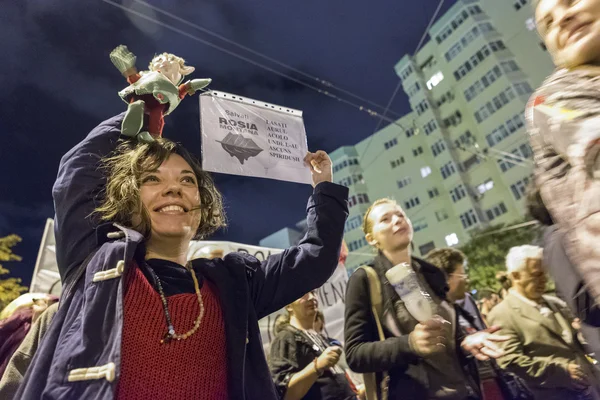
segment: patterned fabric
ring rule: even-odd
[[[165,316],[160,297],[137,266],[130,271],[124,303],[124,320],[123,324],[121,373],[118,386],[117,399],[181,399],[186,398],[214,400],[227,398],[227,353],[224,322],[221,307],[213,285],[207,281],[201,290],[206,312],[198,331],[187,339],[163,344],[159,342],[166,332]],[[182,293],[168,297],[169,310],[172,316],[176,332],[185,332],[191,328],[199,312],[199,307],[195,293]]]
[[[600,169],[597,165],[600,148],[600,76],[596,76],[589,71],[577,69],[577,70],[559,70],[547,79],[531,100],[527,110],[528,129],[535,162],[534,173],[543,201],[565,237],[565,250],[583,279],[584,284],[598,304],[600,301],[600,247],[597,242],[600,237],[600,181],[594,177]]]

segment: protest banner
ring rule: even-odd
[[[344,247],[340,263],[334,273],[324,285],[317,289],[319,308],[324,314],[326,323],[324,329],[324,334],[343,343],[344,305],[345,295],[348,278],[343,262],[345,256]],[[30,288],[30,292],[41,293],[51,293],[59,296],[61,287],[55,253],[54,222],[48,218],[40,248],[39,253]],[[247,253],[262,261],[271,255],[280,253],[284,250],[279,249],[257,246],[225,241],[192,241],[188,253],[188,259],[203,258],[221,258],[231,252],[240,252]],[[259,321],[259,325],[265,351],[268,351],[268,347],[274,336],[273,328],[278,315],[287,313],[284,308],[267,316]]]
[[[274,179],[308,184],[312,183],[309,169],[304,164],[304,158],[308,150],[305,129],[301,111],[271,104],[218,91],[209,91],[200,96],[200,117],[202,148],[202,168],[208,171],[230,174]]]

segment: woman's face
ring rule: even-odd
[[[199,207],[201,201],[196,177],[191,166],[180,156],[174,153],[155,171],[148,171],[141,176],[140,198],[151,220],[151,240],[178,238],[189,241],[193,238],[200,224],[201,214]]]
[[[535,11],[535,15],[538,31],[552,56],[555,64],[560,67],[570,68],[586,64],[596,65],[600,64],[600,0],[539,0]]]
[[[366,235],[367,242],[372,245],[383,251],[385,250],[389,251],[402,250],[406,249],[412,241],[413,235],[413,229],[410,221],[400,206],[394,203],[382,203],[372,209],[369,215],[369,219],[372,227],[371,233]]]
[[[299,319],[311,318],[312,320],[316,316],[318,309],[318,301],[316,291],[311,291],[295,301],[288,306],[288,312],[290,312]]]

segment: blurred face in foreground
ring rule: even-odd
[[[571,68],[583,65],[600,65],[600,0],[537,0],[535,8],[535,18],[538,31],[557,66],[567,68]]]

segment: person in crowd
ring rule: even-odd
[[[513,286],[504,300],[492,310],[489,316],[489,322],[502,327],[501,332],[511,338],[499,345],[506,354],[497,360],[499,365],[525,380],[537,399],[557,400],[586,398],[599,399],[600,392],[598,392],[600,377],[586,357],[583,349],[571,324],[572,320],[565,304],[557,298],[544,295],[546,289],[547,279],[542,266],[542,248],[535,246],[526,245],[511,248],[506,259],[506,264]]]
[[[482,317],[483,321],[487,323],[487,316],[492,309],[498,304],[499,304],[501,300],[501,296],[497,293],[490,289],[483,289],[485,290],[480,290],[479,295],[479,309],[481,317]]]
[[[467,291],[469,283],[468,276],[465,269],[466,261],[466,256],[460,250],[452,248],[439,248],[431,251],[424,256],[424,260],[437,267],[443,271],[446,278],[448,289],[446,297],[447,301],[452,304],[458,305],[472,317],[474,326],[470,323],[467,323],[459,314],[459,322],[467,332],[479,331],[485,329],[486,327],[476,302],[473,298]]]
[[[466,292],[468,285],[468,275],[466,274],[465,267],[467,262],[466,257],[460,250],[449,248],[442,248],[433,250],[424,257],[429,262],[442,270],[447,278],[448,290],[447,298],[449,302],[455,304],[458,317],[458,322],[465,332],[472,333],[486,329],[487,325],[474,300],[470,294]],[[511,399],[503,394],[501,382],[502,376],[500,376],[494,360],[479,361],[478,359],[477,364],[484,400],[506,400]]]
[[[380,340],[377,325],[373,314],[367,272],[360,268],[350,277],[347,288],[345,318],[345,341],[347,362],[352,370],[361,373],[376,373],[379,397],[385,389],[391,399],[480,399],[478,372],[471,355],[482,360],[502,355],[495,343],[505,339],[489,330],[467,336],[458,323],[455,309],[447,300],[448,288],[445,275],[441,270],[427,262],[413,257],[411,251],[413,231],[410,221],[400,206],[392,199],[380,199],[373,203],[364,216],[363,228],[367,242],[378,250],[372,267],[376,272],[381,285],[381,296],[383,301],[382,328],[386,340]],[[426,289],[434,315],[420,321],[408,311],[407,305],[389,282],[386,273],[396,266],[408,266],[417,276],[422,288]],[[382,381],[382,372],[388,372],[389,381]]]
[[[26,293],[11,302],[2,312],[4,319],[0,320],[0,376],[1,378],[12,356],[27,335],[32,325],[47,308],[50,305],[56,302],[59,299],[55,296],[42,293]]]
[[[277,310],[325,282],[337,266],[345,221],[348,213],[347,199],[348,189],[332,183],[331,161],[325,152],[308,153],[305,160],[312,173],[314,190],[307,207],[308,232],[298,245],[261,262],[248,254],[230,253],[223,258],[186,260],[190,240],[205,237],[226,223],[221,198],[211,178],[182,146],[159,137],[150,143],[137,143],[120,137],[123,113],[103,122],[62,158],[53,192],[55,208],[56,252],[59,270],[64,282],[61,305],[36,353],[23,382],[16,394],[17,398],[47,398],[143,399],[154,398],[238,399],[277,399],[261,343],[258,319]]]
[[[344,400],[357,399],[357,394],[353,389],[343,369],[338,366],[342,352],[340,344],[334,344],[314,329],[318,311],[318,301],[315,292],[310,292],[286,307],[290,322],[281,329],[271,344],[270,355],[271,373],[281,398],[286,400],[303,399],[317,399]]]
[[[557,228],[550,214],[544,204],[535,183],[531,183],[526,198],[526,207],[530,216],[541,223],[545,227],[543,237],[543,265],[555,282],[557,294],[567,305],[572,314],[580,320],[580,328],[586,340],[586,345],[590,353],[594,353],[596,357],[600,357],[600,305],[594,301],[589,291],[585,286],[581,277],[574,267],[566,253],[564,243],[564,233]]]
[[[557,68],[533,95],[526,112],[529,136],[534,155],[534,176],[542,198],[559,230],[564,234],[563,244],[567,254],[595,302],[600,304],[600,236],[598,228],[600,224],[600,136],[600,96],[600,12],[600,0],[537,0],[533,2],[537,29]]]
[[[23,380],[26,372],[36,352],[40,342],[48,329],[54,315],[58,309],[59,302],[55,302],[39,313],[39,318],[35,318],[35,321],[18,347],[12,355],[3,373],[0,377],[0,399],[9,400],[15,398],[15,394]]]
[[[503,299],[508,293],[512,285],[510,278],[508,275],[507,271],[498,271],[496,274],[496,279],[500,285],[500,290],[499,295],[500,299]]]

